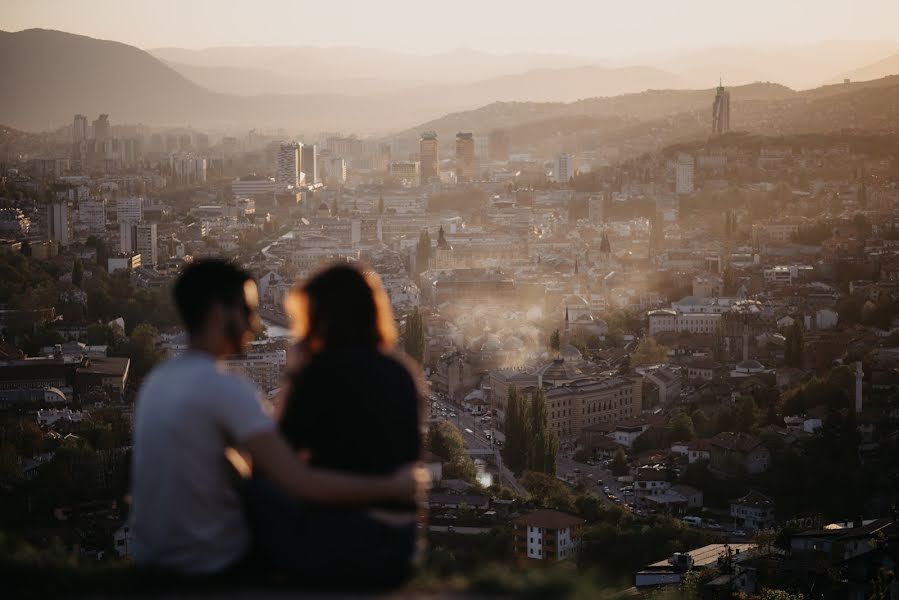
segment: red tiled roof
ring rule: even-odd
[[[586,523],[584,520],[562,512],[551,510],[540,510],[521,516],[513,520],[513,523],[519,525],[541,527],[548,529],[562,529]]]

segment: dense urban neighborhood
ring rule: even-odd
[[[265,325],[248,352],[225,360],[277,404],[292,341],[283,300],[294,283],[335,262],[359,263],[381,276],[401,333],[400,349],[422,367],[427,387],[425,462],[433,478],[423,530],[429,541],[425,571],[444,579],[502,568],[523,582],[536,573],[581,573],[603,589],[650,595],[675,590],[686,598],[757,597],[894,598],[899,542],[899,159],[896,131],[758,134],[731,130],[739,106],[722,84],[705,96],[708,135],[640,151],[587,129],[530,139],[499,127],[447,136],[432,129],[385,137],[252,130],[241,134],[119,123],[114,114],[74,115],[70,125],[39,135],[0,127],[0,421],[0,556],[45,564],[111,565],[130,560],[129,477],[135,397],[146,374],[162,361],[185,352],[187,338],[171,302],[172,283],[187,264],[205,257],[228,257],[255,276]]]

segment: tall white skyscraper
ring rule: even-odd
[[[570,154],[562,153],[557,155],[554,162],[553,177],[554,182],[559,183],[567,183],[574,175],[574,169],[573,158]]]
[[[70,237],[69,226],[70,228],[68,203],[65,201],[56,200],[47,205],[47,220],[46,231],[48,240],[57,241],[59,245],[64,247],[69,245],[70,241]]]
[[[117,222],[122,223],[130,222],[133,223],[143,221],[143,198],[138,196],[126,197],[116,199],[116,206]]]
[[[681,153],[678,157],[675,167],[676,185],[676,193],[681,194],[691,194],[694,190],[694,160],[691,154]]]
[[[283,186],[296,187],[300,184],[301,162],[301,150],[303,146],[295,142],[281,143],[277,154],[276,175],[276,182]]]

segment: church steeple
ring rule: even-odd
[[[449,245],[445,237],[445,233],[442,225],[441,225],[438,232],[438,236],[437,247],[441,249],[450,249]]]
[[[606,231],[603,232],[600,244],[600,252],[604,254],[611,254],[611,249],[609,239]]]

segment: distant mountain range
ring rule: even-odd
[[[714,88],[690,89],[698,73],[705,79],[717,60],[728,59],[728,52],[703,59],[684,57],[678,73],[654,67],[588,64],[584,58],[537,55],[500,56],[465,50],[440,55],[418,56],[355,48],[215,48],[206,50],[156,49],[150,53],[125,44],[54,31],[33,29],[14,33],[0,32],[0,65],[7,84],[0,86],[0,122],[27,131],[47,130],[71,122],[73,113],[110,113],[113,123],[144,123],[235,131],[254,127],[283,128],[298,134],[326,131],[381,133],[404,131],[400,135],[413,136],[423,129],[435,129],[443,138],[461,130],[484,132],[496,127],[515,129],[524,139],[540,140],[579,129],[591,129],[609,139],[632,135],[636,146],[654,138],[677,141],[679,135],[706,134]],[[895,128],[895,77],[864,83],[839,84],[799,92],[773,82],[730,86],[733,106],[733,127],[768,133],[802,126],[824,131],[854,127]],[[863,55],[890,45],[885,41],[857,51]],[[862,114],[858,106],[876,107]],[[754,65],[742,71],[751,77]]]
[[[411,140],[421,131],[434,130],[441,139],[450,139],[458,131],[485,131],[502,126],[517,144],[546,149],[573,144],[573,135],[591,136],[619,149],[625,156],[650,151],[665,145],[706,137],[710,134],[711,104],[715,94],[715,89],[650,91],[608,98],[593,98],[571,103],[494,103],[474,110],[453,113],[402,132],[397,138]],[[799,92],[777,84],[761,83],[731,88],[731,129],[771,135],[788,135],[800,133],[824,133],[849,130],[896,134],[899,129],[899,75],[872,81],[831,85]]]
[[[598,60],[573,56],[538,54],[520,54],[496,55],[469,49],[460,49],[447,53],[427,55],[409,54],[378,49],[354,47],[323,48],[298,46],[281,46],[267,47],[254,46],[250,47],[216,47],[199,50],[175,48],[159,48],[147,50],[150,54],[168,63],[199,67],[235,67],[267,71],[293,80],[314,81],[327,81],[367,79],[398,83],[402,87],[408,87],[408,83],[452,83],[469,82],[544,68],[562,68],[602,64]]]
[[[843,78],[847,78],[853,81],[864,81],[876,79],[893,75],[899,75],[899,54],[895,54],[861,68],[855,69],[844,73]]]

